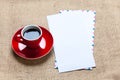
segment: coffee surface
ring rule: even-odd
[[[28,39],[32,40],[37,39],[40,35],[41,33],[36,29],[30,29],[26,31],[25,31],[23,35],[26,39]]]

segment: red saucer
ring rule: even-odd
[[[53,46],[53,38],[50,32],[46,29],[42,27],[40,27],[42,31],[42,40],[40,42],[38,47],[33,49],[33,48],[26,47],[28,46],[22,43],[18,40],[17,40],[16,36],[20,34],[22,29],[22,28],[17,31],[14,35],[12,39],[12,48],[15,53],[19,56],[25,59],[32,60],[37,59],[43,57],[48,54],[49,54],[49,53],[51,50]]]

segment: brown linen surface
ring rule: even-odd
[[[120,80],[120,28],[120,0],[0,0],[0,80]],[[38,24],[48,29],[48,26],[46,16],[49,15],[58,13],[59,10],[65,10],[63,9],[80,10],[78,9],[87,10],[96,10],[97,14],[96,15],[96,19],[95,40],[94,55],[97,67],[90,71],[85,70],[62,73],[59,74],[57,70],[55,69],[54,68],[54,60],[55,58],[53,49],[49,55],[41,59],[33,61],[28,61],[21,58],[15,55],[11,49],[11,39],[13,35],[22,25],[33,24]]]

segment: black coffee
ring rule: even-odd
[[[32,40],[37,39],[40,35],[41,34],[39,30],[35,29],[28,29],[30,30],[26,30],[23,35],[26,39],[28,39]]]

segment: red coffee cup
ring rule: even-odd
[[[16,54],[21,57],[25,59],[32,60],[41,58],[45,56],[49,53],[53,46],[53,38],[50,32],[46,29],[45,28],[38,25],[28,25],[24,26],[23,28],[21,28],[18,30],[16,32],[12,38],[12,48],[15,53]]]
[[[42,38],[41,35],[42,37],[42,32],[41,28],[37,25],[27,25],[22,29],[21,34],[19,34],[17,35],[17,39],[22,43],[26,45],[30,48],[34,48],[38,47],[40,42]]]

